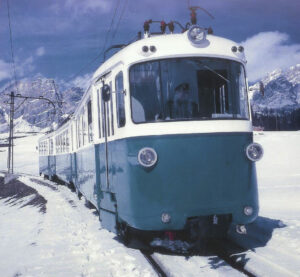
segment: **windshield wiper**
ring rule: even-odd
[[[230,81],[226,78],[207,65],[202,62],[203,61],[196,60],[197,61],[196,62],[202,66],[215,74],[228,83],[230,83]],[[196,61],[193,59],[190,60],[194,61]]]
[[[214,70],[208,66],[207,65],[203,65],[203,67],[204,67],[210,71],[214,73],[218,76],[224,80],[228,83],[230,83],[230,81],[226,78]]]

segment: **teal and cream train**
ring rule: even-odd
[[[40,173],[51,178],[57,178],[74,186],[77,192],[81,194],[98,209],[102,226],[125,237],[129,231],[161,231],[188,233],[193,229],[193,233],[210,233],[219,227],[224,231],[231,224],[236,224],[238,232],[244,233],[245,225],[254,221],[258,214],[258,199],[255,161],[259,160],[263,153],[261,146],[253,142],[253,136],[246,75],[244,49],[232,41],[209,34],[194,24],[189,30],[181,34],[167,34],[152,36],[148,34],[144,38],[126,46],[101,65],[95,73],[89,87],[71,119],[56,130],[42,137],[39,142],[40,160]]]

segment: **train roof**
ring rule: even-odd
[[[185,32],[180,34],[165,34],[146,37],[128,45],[108,59],[98,68],[94,74],[92,83],[97,82],[101,76],[103,76],[110,72],[113,68],[120,64],[123,64],[129,66],[132,64],[153,60],[168,58],[185,57],[213,57],[234,60],[245,64],[246,62],[244,51],[240,52],[241,51],[232,52],[232,46],[240,47],[237,43],[231,40],[221,37],[209,34],[206,36],[206,40],[203,44],[196,46],[192,44],[188,37],[188,31]],[[56,130],[43,136],[39,141],[49,138],[58,134],[68,127],[70,122],[66,122]],[[75,111],[73,116],[77,114],[78,110],[80,110],[84,98],[86,98],[91,87],[91,85],[85,93]],[[142,50],[145,45],[149,49],[146,53]],[[156,51],[150,51],[150,46],[155,46]]]
[[[100,77],[111,71],[111,69],[120,63],[128,65],[140,62],[151,60],[167,58],[184,57],[192,56],[215,57],[234,60],[245,64],[246,62],[244,52],[237,51],[233,53],[232,47],[236,45],[237,49],[239,45],[235,42],[231,40],[213,35],[207,35],[205,43],[196,46],[192,44],[188,37],[187,31],[180,34],[169,34],[157,35],[144,38],[126,46],[100,66],[93,75],[93,80],[95,81]],[[157,49],[154,52],[150,51],[145,52],[141,49],[146,45],[149,49],[152,45]]]

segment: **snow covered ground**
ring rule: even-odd
[[[79,201],[75,195],[67,187],[54,185],[50,182],[45,181],[33,182],[30,177],[21,177],[19,180],[37,191],[38,195],[46,198],[46,211],[41,213],[39,207],[25,205],[32,200],[32,196],[16,199],[12,199],[7,203],[7,198],[0,200],[0,216],[1,220],[0,229],[0,272],[1,277],[26,276],[33,276],[37,277],[46,276],[60,277],[89,276],[155,276],[154,272],[139,252],[125,247],[113,238],[116,236],[101,228],[97,215],[94,214],[95,210],[91,210],[85,207],[84,200]]]
[[[231,238],[246,248],[255,250],[245,254],[244,259],[249,259],[246,263],[245,268],[257,275],[262,276],[300,276],[300,131],[295,132],[259,132],[255,134],[254,140],[262,145],[264,149],[264,157],[257,164],[257,170],[259,186],[260,212],[260,217],[252,224],[248,228],[248,236],[240,236],[235,233],[230,233]],[[269,266],[266,268],[266,259]]]
[[[101,228],[98,218],[94,211],[86,208],[83,200],[79,200],[67,187],[57,186],[50,182],[28,176],[23,176],[18,179],[36,192],[21,198],[11,197],[0,199],[0,277],[27,276],[145,276],[157,276],[139,251],[127,248],[116,239],[115,235]],[[264,146],[265,156],[257,164],[260,200],[260,216],[256,222],[249,227],[247,236],[241,236],[231,233],[232,239],[250,250],[242,255],[236,255],[237,259],[242,259],[246,269],[259,276],[300,276],[300,136],[300,132],[263,132],[255,134],[255,140]],[[189,272],[183,271],[179,264],[186,260],[182,257],[171,258],[157,253],[167,266],[177,268],[177,273],[173,276],[196,276],[201,273],[205,276],[227,276],[240,275],[239,271],[234,273],[224,264],[214,257],[200,257],[200,260],[193,257],[186,262],[190,267]],[[36,175],[38,171],[38,153],[36,147],[39,136],[30,136],[16,139],[15,156],[16,171]],[[4,148],[0,148],[0,170],[5,170],[7,154]],[[0,191],[5,186],[0,182]]]
[[[38,139],[43,135],[41,134],[29,136],[25,133],[17,133],[14,142],[15,145],[14,150],[14,171],[24,173],[36,175],[38,174],[38,151],[36,147],[38,146]],[[2,147],[4,148],[0,148],[0,170],[7,170],[7,148]],[[0,144],[8,141],[4,140],[8,137],[8,133],[2,133],[0,136]]]

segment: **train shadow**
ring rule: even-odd
[[[256,252],[256,248],[265,247],[271,239],[273,235],[274,230],[280,228],[285,228],[287,225],[282,222],[281,220],[264,217],[258,217],[255,221],[247,226],[247,234],[245,235],[238,234],[233,226],[230,229],[228,233],[228,239],[222,242],[220,246],[224,248],[220,250],[216,244],[210,249],[211,253],[217,255],[214,257],[210,257],[209,262],[212,268],[216,269],[227,265],[226,261],[227,262],[237,265],[238,268],[244,268],[249,260],[249,255],[247,255],[247,251],[251,251]],[[225,257],[225,261],[219,257],[223,258]]]
[[[228,238],[236,244],[242,247],[247,250],[255,250],[255,248],[262,247],[266,246],[266,245],[272,237],[274,229],[283,228],[287,227],[281,220],[264,217],[259,216],[255,221],[247,226],[247,235],[241,235],[236,232],[232,226],[228,233]]]

